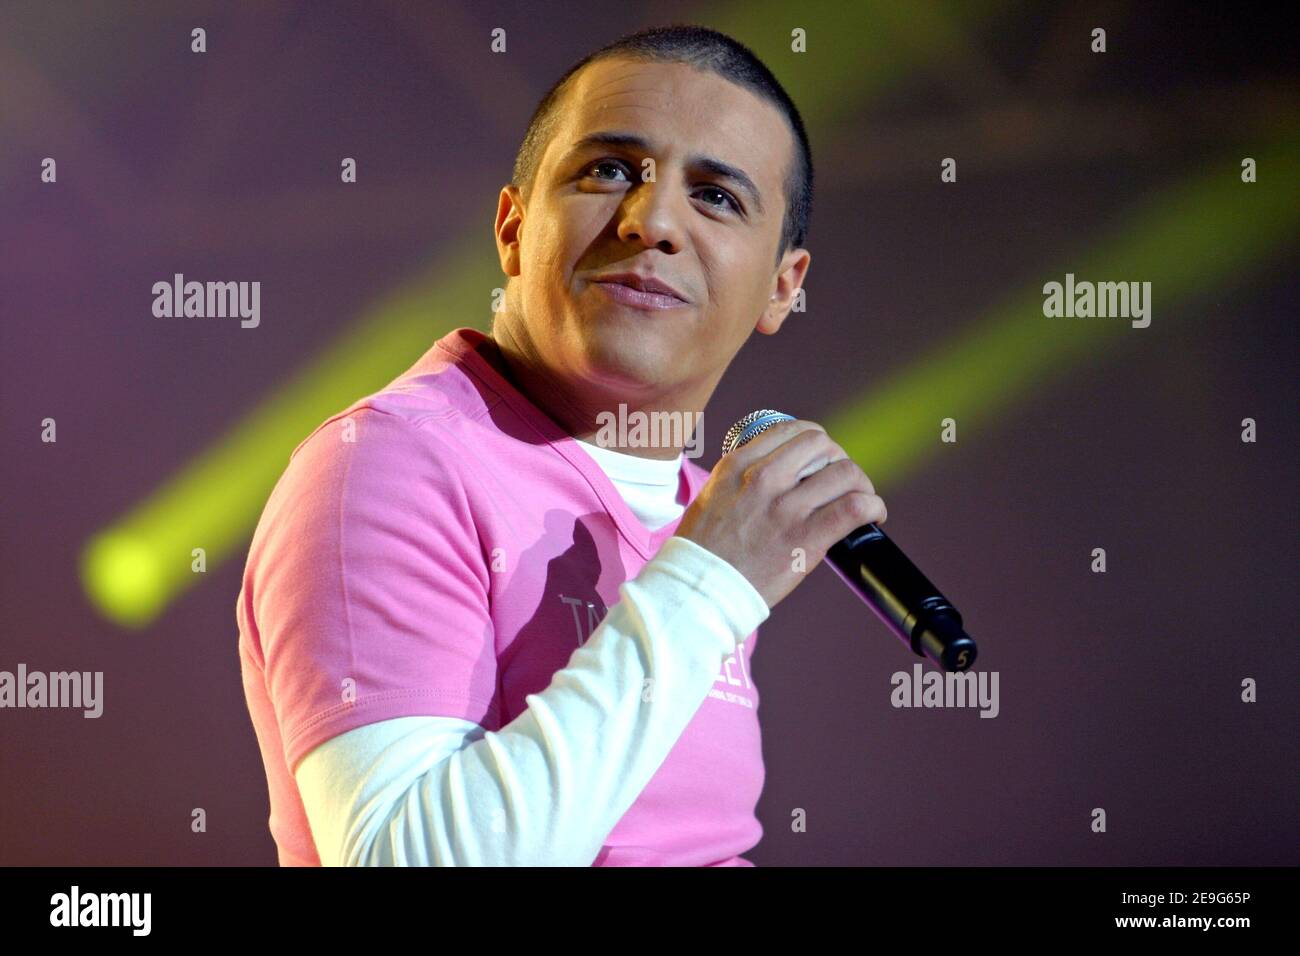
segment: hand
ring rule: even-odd
[[[816,422],[795,419],[781,421],[721,458],[702,489],[683,515],[675,534],[689,539],[727,561],[747,578],[771,609],[802,582],[807,572],[795,570],[794,549],[803,549],[805,570],[818,566],[831,546],[860,526],[887,521],[887,509],[866,474]]]

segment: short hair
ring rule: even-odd
[[[813,164],[806,131],[797,108],[777,79],[749,48],[719,31],[691,24],[670,24],[629,33],[579,60],[547,91],[534,111],[514,163],[512,185],[520,189],[525,200],[531,192],[543,154],[554,133],[564,96],[583,67],[600,60],[621,57],[657,62],[680,62],[714,73],[750,91],[781,110],[793,134],[796,148],[784,180],[785,209],[777,257],[778,265],[786,250],[805,246],[812,205],[813,185]]]

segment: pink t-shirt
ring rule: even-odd
[[[253,538],[236,610],[245,695],[268,777],[271,829],[282,865],[320,865],[293,772],[300,758],[322,742],[356,727],[400,716],[431,715],[469,719],[492,731],[507,725],[527,706],[525,696],[543,690],[619,598],[618,586],[633,577],[675,531],[680,518],[652,533],[641,523],[593,458],[479,354],[485,334],[463,327],[448,333],[393,383],[326,420],[298,445],[265,508]],[[689,855],[727,865],[750,865],[740,854],[756,845],[763,832],[754,812],[764,781],[756,687],[750,675],[757,629],[742,644],[654,776],[610,833],[595,865],[672,865]],[[693,501],[709,474],[687,457],[683,463],[680,502]]]

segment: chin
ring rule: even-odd
[[[625,322],[602,323],[599,329],[594,329],[585,344],[584,364],[589,376],[607,385],[628,388],[648,387],[659,383],[674,365],[681,364],[651,339],[627,329]]]

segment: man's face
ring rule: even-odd
[[[795,139],[778,108],[717,75],[682,64],[609,59],[586,66],[566,97],[525,208],[514,186],[502,190],[497,220],[497,240],[503,269],[514,278],[506,311],[495,320],[550,376],[602,396],[619,395],[651,402],[657,397],[703,401],[754,328],[769,334],[779,329],[811,258],[805,250],[792,250],[775,264],[785,206],[784,177],[794,155]],[[652,276],[680,293],[670,308],[647,308],[629,300],[627,289],[598,282],[600,276],[630,272]],[[641,143],[581,142],[600,133],[640,139]],[[654,181],[642,181],[646,158],[653,159]],[[729,175],[718,163],[737,171],[750,182]]]

